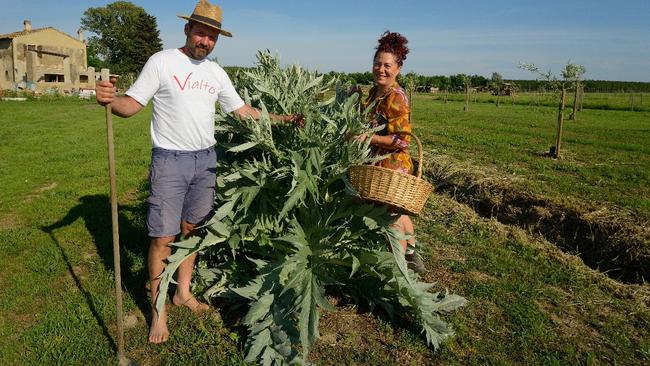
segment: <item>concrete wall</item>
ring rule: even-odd
[[[13,88],[13,61],[12,56],[11,41],[7,39],[2,39],[4,40],[0,40],[0,90],[9,89]]]
[[[4,89],[12,89],[16,86],[37,91],[44,91],[55,88],[61,91],[68,91],[82,89],[93,89],[95,85],[95,78],[94,71],[87,69],[86,47],[84,43],[54,29],[46,29],[20,36],[14,38],[10,48],[6,50],[0,49],[0,55],[2,62],[0,68],[4,67],[5,72],[11,58],[13,71],[9,88],[4,74],[0,74],[0,86]],[[11,57],[7,56],[8,52],[12,53]]]

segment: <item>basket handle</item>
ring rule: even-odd
[[[416,173],[417,178],[420,179],[422,175],[422,166],[423,156],[422,145],[420,139],[416,136],[410,132],[404,131],[400,131],[392,133],[395,134],[399,134],[408,135],[414,138],[415,138],[418,148],[418,165]]]

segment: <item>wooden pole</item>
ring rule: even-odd
[[[571,120],[576,121],[577,121],[578,98],[579,89],[581,84],[577,81],[576,81],[575,86],[574,97],[572,113],[570,117]]]
[[[469,92],[469,85],[467,82],[465,85],[465,102],[464,111],[468,111],[469,109],[469,97],[470,99]]]
[[[119,230],[117,205],[116,182],[114,143],[112,120],[112,108],[110,103],[105,106],[106,117],[107,137],[109,168],[110,194],[112,230],[115,279],[116,308],[117,326],[117,338],[118,356],[120,365],[128,364],[128,360],[125,356],[124,351],[123,306],[122,301],[121,278],[121,270],[119,240]],[[109,69],[101,69],[101,80],[104,81],[110,80],[110,74]]]
[[[582,84],[580,84],[580,88],[579,103],[579,111],[581,112],[583,111],[584,93],[584,85]]]
[[[561,91],[561,96],[559,106],[558,115],[558,119],[557,134],[556,141],[555,158],[560,158],[560,153],[562,134],[564,118],[564,114],[563,114],[565,106],[565,101],[566,89],[563,87]]]

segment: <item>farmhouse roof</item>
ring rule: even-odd
[[[67,34],[52,27],[45,27],[43,28],[39,28],[28,30],[23,30],[11,33],[5,34],[0,35],[0,39],[12,39],[31,34],[47,30],[52,30],[62,34],[78,42],[84,43],[83,42]]]

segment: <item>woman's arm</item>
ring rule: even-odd
[[[370,144],[381,148],[387,150],[400,150],[407,149],[409,145],[406,141],[402,140],[400,134],[383,135],[379,135],[375,134],[371,138]],[[369,137],[367,133],[355,137],[356,140],[363,142]]]

